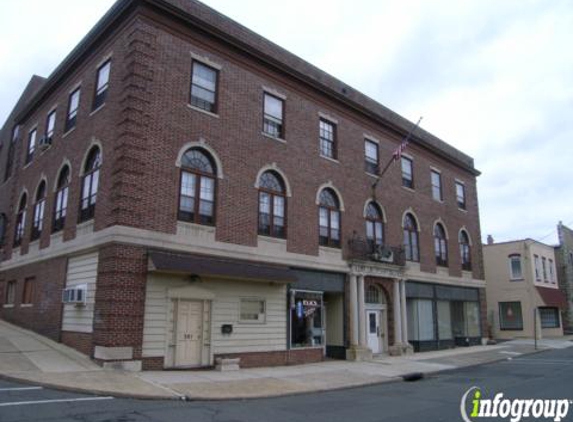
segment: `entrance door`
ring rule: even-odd
[[[376,310],[367,310],[367,338],[368,346],[374,354],[382,352],[381,347],[380,340],[381,336],[380,315],[380,311]]]
[[[176,355],[175,362],[177,366],[197,366],[201,365],[202,340],[203,303],[199,301],[180,300],[177,304],[176,339]]]

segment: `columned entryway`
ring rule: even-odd
[[[387,352],[392,355],[411,353],[412,348],[408,341],[408,334],[406,304],[406,281],[401,269],[389,268],[390,266],[374,263],[352,262],[351,271],[348,277],[349,304],[351,340],[350,347],[347,351],[347,360],[370,360],[373,354]],[[391,304],[387,303],[382,299],[376,299],[376,294],[383,295],[382,290],[371,282],[366,289],[365,277],[374,280],[380,280],[392,293],[390,297]],[[389,338],[388,315],[390,308],[392,309],[393,331],[393,338]]]

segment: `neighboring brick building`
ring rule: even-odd
[[[66,343],[104,363],[119,361],[146,368],[211,366],[217,356],[241,357],[241,366],[284,364],[320,360],[324,355],[362,359],[373,353],[434,349],[481,342],[485,318],[485,296],[474,160],[420,128],[403,155],[380,180],[376,175],[413,125],[387,108],[200,3],[187,0],[119,0],[46,81],[34,78],[2,130],[0,208],[5,229],[0,270],[1,317]]]
[[[564,331],[567,333],[573,333],[573,230],[559,222],[557,228],[559,241],[559,245],[555,247],[555,254],[557,269],[557,275],[560,288],[564,293],[567,299],[567,306],[563,311],[563,317]]]
[[[531,239],[494,243],[490,235],[487,244],[483,246],[484,262],[487,285],[487,297],[488,313],[493,336],[498,339],[511,339],[521,337],[527,338],[558,337],[563,335],[562,311],[566,309],[566,300],[557,283],[556,266],[556,258],[553,247]]]

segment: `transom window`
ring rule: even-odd
[[[466,210],[466,203],[465,188],[464,184],[460,183],[461,182],[456,182],[456,197],[458,208]]]
[[[99,184],[99,177],[101,162],[101,153],[99,148],[95,145],[90,151],[84,167],[84,173],[82,185],[79,221],[82,222],[93,218],[95,214],[95,209]]]
[[[213,68],[202,63],[193,60],[192,69],[191,98],[190,101],[191,105],[210,112],[216,113],[217,93],[218,71]]]
[[[325,187],[320,194],[319,201],[319,244],[325,246],[336,247],[340,247],[340,205],[339,200],[333,190]]]
[[[411,189],[415,188],[414,187],[413,172],[413,161],[409,158],[402,156],[401,159],[402,181],[402,185]]]
[[[438,266],[448,266],[447,241],[445,231],[441,223],[437,223],[434,228],[434,242],[436,262]]]
[[[286,225],[285,210],[286,206],[285,189],[283,182],[279,175],[272,171],[266,171],[261,175],[259,183],[259,234],[283,238],[286,236]]]
[[[469,271],[472,269],[471,264],[471,252],[469,240],[469,236],[465,230],[461,230],[459,235],[460,253],[462,268],[462,270]]]
[[[43,227],[43,222],[45,210],[46,196],[46,185],[45,181],[42,181],[39,186],[36,195],[34,208],[33,223],[31,236],[31,240],[35,240],[39,238],[41,234]]]
[[[215,221],[214,217],[215,199],[216,167],[211,157],[201,149],[195,148],[191,148],[185,152],[182,158],[180,188],[179,209],[178,216],[179,220],[200,224],[213,225]]]
[[[264,93],[263,124],[263,132],[271,136],[278,138],[284,138],[284,101],[281,99],[268,93]]]
[[[54,217],[52,231],[55,232],[62,230],[64,228],[67,211],[68,195],[69,191],[70,175],[69,166],[65,165],[61,170],[58,178],[57,185],[56,198],[54,212]]]
[[[372,251],[376,245],[384,245],[384,236],[383,217],[382,212],[379,206],[375,202],[370,202],[366,209],[366,235],[369,246]]]
[[[76,126],[77,116],[79,107],[80,95],[80,88],[75,89],[69,96],[68,103],[67,114],[65,126],[65,132],[67,132]]]
[[[110,74],[111,64],[111,60],[108,60],[100,66],[97,71],[95,92],[93,104],[93,110],[94,110],[100,107],[105,103],[107,96],[109,85]]]
[[[435,171],[431,171],[431,175],[432,195],[433,199],[440,201],[442,201],[443,198],[442,193],[442,188],[441,175],[439,172]]]
[[[365,169],[367,173],[374,174],[378,174],[379,166],[379,149],[377,143],[369,140],[365,140]]]
[[[365,303],[372,304],[380,304],[380,305],[385,303],[384,297],[382,293],[379,288],[373,285],[369,285],[365,290]]]
[[[418,230],[417,223],[412,214],[409,213],[405,215],[403,225],[403,238],[405,251],[405,255],[407,260],[412,261],[419,262],[419,253]]]
[[[514,254],[509,256],[510,271],[510,278],[513,280],[522,280],[522,276],[521,255],[517,254]]]
[[[335,124],[328,121],[324,119],[320,119],[319,125],[320,147],[320,154],[326,157],[335,159],[337,158],[336,143],[336,128]]]
[[[23,194],[20,201],[16,218],[16,224],[14,240],[14,247],[20,246],[23,238],[24,234],[26,219],[27,195]]]
[[[26,157],[26,164],[30,163],[32,160],[36,149],[37,139],[37,129],[33,129],[33,130],[29,132],[28,139],[28,145]]]

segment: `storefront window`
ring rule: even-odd
[[[415,341],[428,341],[435,340],[434,327],[434,315],[433,311],[432,300],[413,299],[408,301],[407,305],[408,323],[408,339]]]
[[[451,316],[451,309],[449,301],[438,301],[437,304],[438,331],[440,341],[441,340],[450,340],[453,338]]]
[[[290,310],[291,332],[291,347],[309,347],[322,346],[324,342],[323,317],[323,298],[322,293],[318,292],[296,291],[291,291]]]

